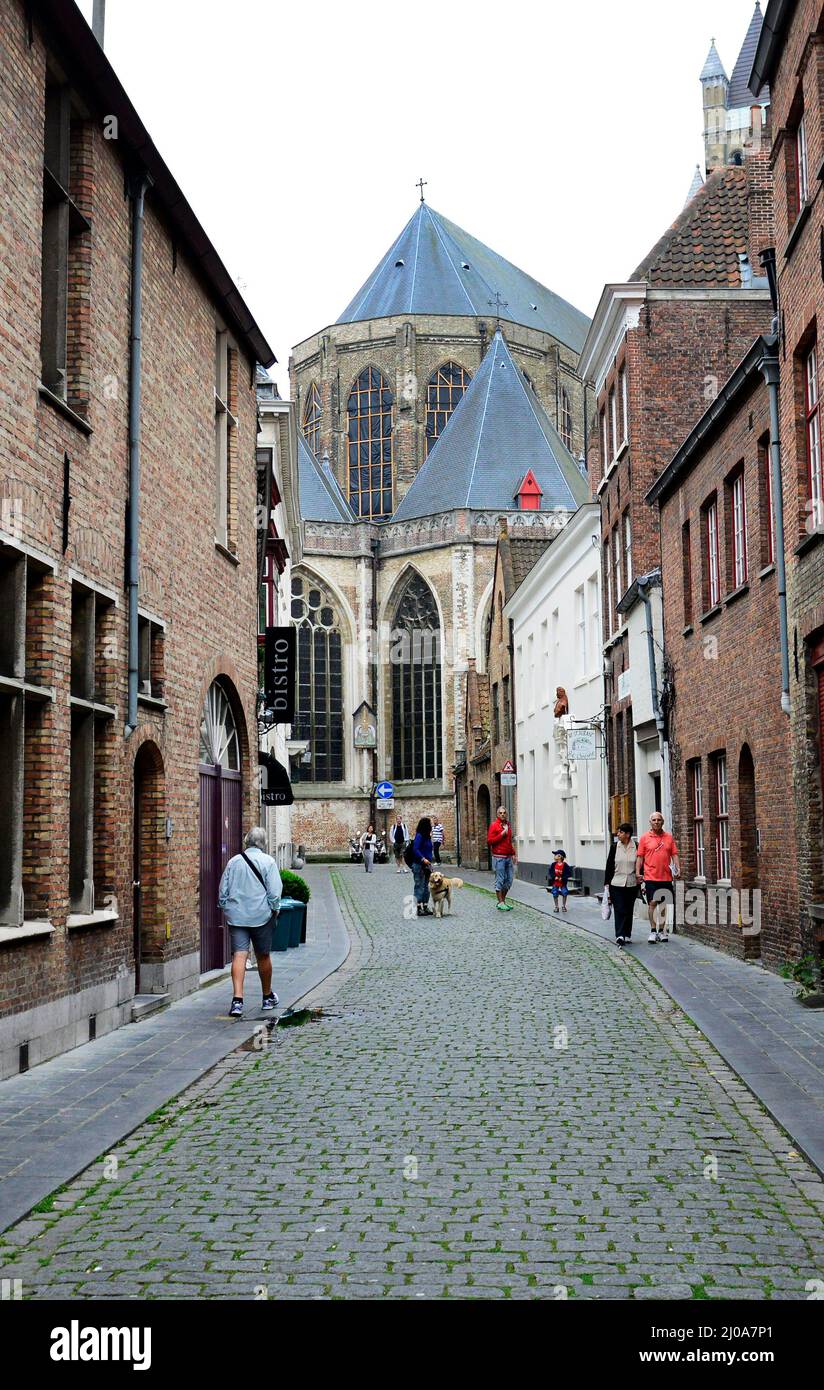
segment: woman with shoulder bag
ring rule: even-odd
[[[629,822],[623,822],[618,826],[617,837],[611,845],[605,871],[605,881],[604,892],[613,906],[616,944],[621,948],[631,940],[634,908],[638,891],[635,871],[636,845],[633,839],[633,827]]]
[[[374,859],[378,841],[375,832],[373,824],[371,822],[366,830],[360,839],[360,844],[363,855],[366,873],[372,872]]]

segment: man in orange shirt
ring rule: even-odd
[[[639,838],[636,860],[636,878],[639,885],[643,882],[646,893],[650,925],[649,944],[668,940],[666,929],[667,905],[671,903],[674,908],[673,878],[680,876],[678,847],[671,834],[664,831],[664,818],[659,811],[650,816],[650,830]]]

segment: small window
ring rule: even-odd
[[[727,483],[728,497],[728,520],[731,543],[728,562],[729,571],[727,580],[733,590],[739,588],[746,582],[748,573],[747,558],[747,527],[744,470],[742,464]]]
[[[716,830],[717,876],[719,880],[729,881],[731,877],[730,841],[727,766],[726,754],[720,754],[715,758],[716,788],[716,814],[717,826]]]
[[[613,583],[612,568],[610,561],[610,546],[608,538],[603,544],[603,573],[605,578],[606,596],[607,636],[614,631]]]
[[[610,389],[608,400],[609,402],[609,415],[611,450],[611,458],[614,459],[617,455],[619,447],[617,416],[617,405],[615,387]]]
[[[560,405],[560,434],[565,445],[571,452],[573,444],[573,422],[571,404],[567,390],[562,386]]]
[[[320,459],[321,398],[317,385],[312,382],[307,395],[306,403],[303,414],[302,432],[309,448],[316,459]]]
[[[493,683],[492,688],[492,701],[493,733],[493,742],[496,746],[500,741],[500,726],[499,703],[499,688],[497,683]]]
[[[623,514],[624,571],[624,582],[627,589],[632,582],[633,573],[632,564],[632,538],[630,516],[630,512],[628,508]]]
[[[704,804],[703,799],[703,788],[702,765],[700,759],[693,761],[690,765],[692,801],[693,842],[694,864],[696,877],[705,878]]]
[[[772,464],[769,434],[764,434],[758,442],[758,459],[762,565],[767,566],[775,562],[775,523],[773,503]]]
[[[623,593],[621,578],[621,542],[619,528],[616,524],[612,532],[612,578],[615,604],[617,610],[617,605]],[[618,617],[616,612],[616,627],[618,624]]]
[[[575,591],[576,627],[576,673],[579,678],[583,678],[587,673],[587,627],[584,585],[580,585]]]
[[[163,625],[141,614],[138,618],[138,695],[154,699],[163,699]]]
[[[713,497],[705,507],[704,520],[704,547],[705,561],[704,572],[705,603],[707,610],[714,608],[720,601],[719,543],[717,498]]]
[[[511,711],[510,680],[509,676],[504,676],[502,682],[503,706],[503,737],[504,741],[508,741],[511,736]]]
[[[683,592],[684,626],[690,626],[693,621],[691,541],[690,524],[688,520],[682,527],[682,572]]]
[[[626,370],[623,365],[619,371],[619,391],[621,406],[621,421],[622,439],[623,443],[627,443],[629,438],[628,419],[628,403]]]
[[[809,194],[808,151],[805,113],[802,113],[796,129],[795,147],[797,187],[797,211],[801,210],[807,201]]]
[[[814,345],[806,357],[805,368],[805,396],[806,442],[808,474],[808,492],[811,528],[815,530],[824,526],[824,471],[822,467],[817,359],[817,345]]]
[[[609,459],[606,409],[600,410],[600,427],[601,449],[603,472],[605,475],[608,468],[610,459]]]
[[[96,895],[103,887],[101,870],[109,837],[107,789],[112,745],[112,724],[114,711],[109,702],[113,697],[114,605],[112,600],[76,583],[72,589],[71,660],[70,704],[71,708],[69,854],[69,900],[71,913],[94,913]]]

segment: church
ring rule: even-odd
[[[589,496],[585,456],[589,402],[577,365],[590,320],[580,311],[426,204],[422,189],[416,212],[337,320],[294,348],[289,365],[298,428],[299,491],[305,538],[301,560],[291,571],[291,618],[297,629],[297,708],[289,745],[295,797],[291,835],[311,852],[339,852],[375,818],[379,833],[399,813],[410,827],[423,815],[438,815],[445,825],[447,850],[454,848],[454,765],[465,740],[464,694],[470,658],[483,671],[499,521],[505,517],[512,537],[551,537]],[[375,788],[383,780],[394,785],[394,811],[376,811]]]

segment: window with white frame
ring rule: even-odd
[[[575,591],[576,633],[576,672],[579,679],[587,675],[587,627],[584,585],[580,585]]]
[[[633,573],[632,566],[632,546],[630,516],[630,512],[628,508],[623,515],[623,535],[624,557],[624,581],[627,589],[632,582]]]
[[[708,610],[716,606],[720,600],[719,556],[718,535],[718,514],[717,499],[713,498],[711,502],[706,506],[705,516],[706,594]]]
[[[595,574],[588,579],[587,587],[589,630],[589,641],[590,665],[593,672],[600,669],[599,653],[602,645],[602,637],[600,623],[599,576]]]
[[[217,328],[215,338],[215,538],[222,547],[229,548],[231,543],[230,497],[231,473],[234,433],[237,427],[236,406],[233,400],[234,391],[235,353],[230,346],[227,330]]]
[[[551,619],[552,641],[552,668],[551,685],[555,686],[558,682],[560,674],[560,626],[559,609],[557,608],[552,611]]]
[[[718,880],[729,881],[731,876],[729,818],[728,794],[727,761],[725,754],[719,754],[715,761],[716,785],[716,808],[717,828],[716,832],[717,870]]]
[[[616,393],[614,385],[610,390],[609,395],[609,409],[611,441],[611,458],[614,459],[617,455],[619,447]]]
[[[524,665],[524,654],[523,645],[518,645],[515,654],[515,661],[517,682],[516,707],[516,723],[524,719],[525,711],[526,675]]]
[[[805,409],[809,499],[812,525],[814,529],[824,526],[824,469],[822,465],[818,376],[817,365],[817,343],[807,355],[805,363]]]
[[[603,468],[603,473],[606,473],[610,460],[608,445],[608,434],[606,410],[602,409],[600,413],[601,437],[601,449]]]
[[[529,749],[529,787],[528,791],[529,799],[529,837],[534,839],[536,827],[536,806],[537,794],[535,749]]]
[[[731,486],[732,552],[732,575],[733,587],[737,589],[747,581],[747,539],[746,510],[743,467],[733,478]]]
[[[797,194],[797,211],[801,210],[809,197],[808,150],[805,113],[802,113],[796,129],[795,149],[796,159]]]
[[[621,416],[622,438],[624,443],[628,442],[629,435],[628,422],[628,410],[627,377],[625,366],[622,366],[619,372],[619,390],[621,401]]]
[[[603,544],[603,571],[606,595],[607,635],[611,634],[614,629],[614,612],[613,601],[612,572],[610,560],[610,543],[607,539]]]
[[[71,913],[90,914],[96,910],[95,895],[101,887],[95,863],[103,843],[107,826],[105,788],[107,784],[105,764],[115,710],[111,702],[114,690],[113,659],[116,648],[113,639],[114,604],[111,599],[76,582],[72,587],[70,704],[71,709],[69,827],[69,897]]]
[[[704,806],[703,801],[703,790],[702,767],[700,758],[691,764],[693,819],[693,843],[696,878],[705,878]]]
[[[616,607],[623,593],[621,575],[621,547],[620,530],[617,522],[612,531],[612,579],[614,595],[614,600]],[[617,613],[613,620],[616,626],[618,622]]]
[[[765,434],[759,441],[758,448],[760,485],[760,495],[762,550],[762,564],[767,565],[773,564],[775,559],[775,523],[773,501],[772,466],[769,436]]]
[[[544,620],[541,625],[541,697],[540,702],[543,706],[549,703],[550,685],[549,620]]]
[[[535,706],[536,678],[534,643],[534,636],[530,634],[527,640],[528,682],[529,713],[534,712]]]

